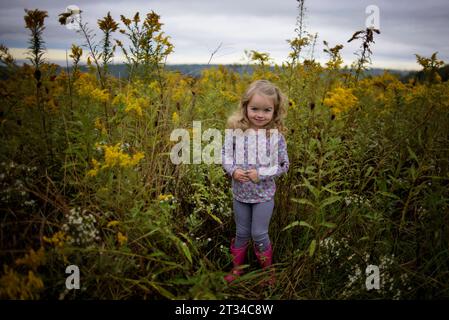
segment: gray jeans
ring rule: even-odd
[[[237,248],[244,246],[244,244],[252,238],[257,247],[261,251],[265,251],[268,247],[270,243],[268,232],[269,225],[274,206],[274,200],[260,203],[244,203],[234,199],[233,201],[234,217],[236,225],[236,237],[234,245]]]

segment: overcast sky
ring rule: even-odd
[[[255,50],[268,53],[279,64],[288,59],[289,47],[286,40],[294,37],[298,2],[294,0],[171,0],[87,1],[83,0],[63,1],[45,0],[9,1],[1,0],[0,5],[0,42],[8,46],[17,58],[21,58],[27,45],[28,33],[24,26],[24,8],[46,10],[49,16],[46,20],[46,28],[44,35],[48,50],[47,57],[52,62],[62,62],[65,58],[65,50],[70,48],[72,43],[83,44],[82,38],[74,31],[61,26],[58,21],[58,14],[64,11],[70,5],[77,5],[83,12],[83,20],[100,35],[96,22],[110,11],[112,16],[119,22],[120,13],[131,18],[138,10],[142,17],[152,10],[161,15],[164,33],[170,37],[176,51],[168,57],[168,63],[207,63],[213,51],[222,42],[222,46],[210,63],[246,63],[244,50]],[[306,32],[319,35],[313,56],[321,62],[326,61],[326,55],[323,51],[323,39],[331,45],[344,44],[342,54],[346,64],[350,64],[356,57],[354,53],[361,43],[357,42],[346,43],[355,31],[365,28],[366,21],[369,15],[365,11],[370,4],[379,7],[379,26],[382,34],[376,36],[372,49],[374,54],[372,58],[372,67],[403,69],[418,69],[414,53],[429,56],[437,50],[440,59],[449,62],[449,0],[431,0],[427,1],[411,0],[383,0],[379,1],[365,0],[316,1],[306,0]],[[305,52],[303,56],[310,59],[312,52]],[[121,39],[121,35],[117,33],[116,38]],[[115,58],[115,62],[120,62],[120,58]]]

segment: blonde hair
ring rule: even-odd
[[[287,99],[280,89],[269,81],[267,80],[257,80],[250,84],[246,92],[242,95],[238,109],[228,118],[227,127],[233,129],[241,129],[244,131],[250,127],[250,123],[247,114],[247,107],[253,96],[257,93],[269,97],[273,99],[274,111],[272,120],[263,128],[267,130],[267,135],[270,129],[278,129],[281,133],[285,133],[286,129],[283,124],[283,120],[286,115],[286,106],[285,106]]]

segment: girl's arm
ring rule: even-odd
[[[260,180],[265,180],[271,178],[277,177],[287,172],[289,168],[289,161],[286,142],[284,136],[279,132],[278,155],[278,165],[272,166],[264,169],[263,171],[268,170],[270,171],[270,174],[261,174],[264,172],[260,172],[260,168],[256,169]]]

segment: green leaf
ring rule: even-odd
[[[295,221],[291,223],[281,230],[283,231],[287,230],[291,228],[299,225],[300,223],[300,221]]]
[[[192,263],[192,259],[190,251],[186,243],[182,242],[181,241],[180,245],[183,252],[185,256],[186,256],[190,263]]]
[[[370,166],[369,167],[366,172],[365,175],[365,177],[368,177],[370,175],[374,168]]]
[[[307,227],[314,230],[314,229],[311,225],[304,221],[300,221],[299,225],[300,223],[300,227],[301,226]]]
[[[318,199],[320,195],[320,191],[314,186],[312,186],[307,178],[303,177],[305,178],[303,178],[305,182],[304,184],[310,191],[315,197],[317,199]]]
[[[297,226],[301,226],[306,227],[312,229],[314,229],[311,225],[304,221],[295,221],[291,223],[281,230],[284,231],[293,227]]]
[[[321,202],[320,209],[322,209],[329,205],[338,201],[341,199],[341,196],[332,196],[327,198]]]
[[[223,223],[218,217],[211,212],[209,211],[211,210],[207,210],[207,213],[216,221],[220,224],[222,225]]]
[[[315,239],[313,240],[312,241],[309,246],[309,256],[312,257],[315,251],[316,247],[316,241]]]
[[[419,164],[418,158],[415,153],[410,147],[411,146],[407,146],[407,148],[412,159],[416,161],[417,164]]]
[[[337,225],[335,223],[329,222],[324,222],[319,225],[324,226],[328,228],[336,228]]]
[[[295,198],[291,198],[292,201],[300,204],[311,205],[309,206],[315,207],[315,204],[309,200],[304,198],[298,198],[300,199]]]
[[[153,282],[150,282],[150,285],[157,290],[160,294],[169,299],[171,299],[173,300],[177,298],[171,293],[169,291],[158,285]]]
[[[399,200],[401,198],[396,195],[392,193],[387,192],[383,192],[383,191],[381,192],[377,192],[378,194],[388,197]]]

